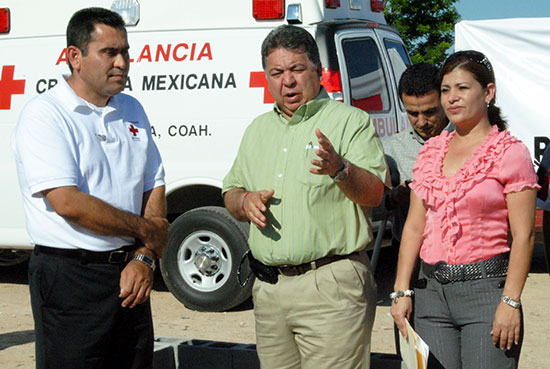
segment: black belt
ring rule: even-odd
[[[84,263],[98,263],[121,264],[130,260],[134,251],[134,245],[124,246],[118,249],[110,251],[103,251],[101,252],[82,249],[66,249],[43,246],[44,245],[35,245],[34,250],[35,254],[44,254],[78,260]]]
[[[422,271],[427,278],[432,278],[442,284],[448,283],[486,278],[498,277],[502,277],[507,275],[509,259],[509,253],[504,253],[489,259],[477,262],[462,264],[448,264],[442,261],[432,265],[422,262]]]
[[[287,276],[295,276],[303,274],[311,270],[313,270],[336,261],[349,258],[358,255],[358,251],[348,255],[331,255],[320,258],[310,262],[305,263],[298,265],[285,265],[276,267],[280,274]]]
[[[250,268],[253,274],[262,281],[273,284],[277,283],[279,274],[282,274],[286,276],[295,276],[303,274],[311,270],[319,268],[335,261],[349,258],[352,259],[358,259],[361,255],[362,251],[357,252],[347,255],[331,255],[306,263],[294,266],[290,265],[272,266],[265,265],[253,257],[253,256],[249,249],[244,255],[248,257]],[[243,286],[247,282],[241,283],[239,278],[239,283]],[[240,265],[239,267],[238,275],[240,279]]]

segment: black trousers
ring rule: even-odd
[[[154,337],[150,304],[148,301],[131,309],[121,307],[119,280],[124,264],[104,264],[94,263],[84,264],[77,260],[55,256],[33,253],[29,265],[29,279],[31,302],[35,325],[36,367],[40,369],[99,369],[152,368],[153,346]]]

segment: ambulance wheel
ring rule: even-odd
[[[170,228],[170,239],[160,263],[162,275],[165,283],[172,294],[188,308],[201,311],[225,311],[240,304],[249,298],[253,282],[252,276],[243,287],[239,282],[238,269],[244,254],[248,249],[247,239],[248,233],[248,224],[239,222],[233,218],[225,208],[219,207],[204,207],[189,211],[178,217],[172,224]],[[250,272],[248,262],[244,262],[240,273],[243,284]]]

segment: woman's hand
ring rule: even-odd
[[[521,318],[521,314],[520,310],[512,307],[501,301],[496,311],[493,324],[493,328],[491,332],[493,343],[499,346],[501,350],[507,349],[511,349],[512,344],[518,344],[520,338]]]
[[[407,326],[405,319],[409,319],[412,311],[412,298],[407,296],[397,298],[397,303],[392,299],[390,311],[396,325],[401,333],[405,339],[408,339],[408,335]]]

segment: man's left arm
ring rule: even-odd
[[[120,286],[120,297],[123,298],[122,306],[132,308],[148,300],[153,284],[153,271],[149,266],[138,260],[131,260],[121,273]],[[157,217],[164,218],[166,214],[165,186],[159,186],[143,194],[142,216],[145,218]],[[161,257],[166,246],[167,244],[155,245],[154,251],[139,244],[135,251],[135,254],[144,254],[154,260]]]
[[[384,191],[384,183],[374,174],[350,162],[346,179],[337,183],[338,186],[350,200],[360,205],[372,207],[378,206],[381,202]],[[310,172],[314,174],[323,175],[329,175],[332,177],[340,170],[344,167],[344,160],[335,150],[329,139],[317,128],[316,133],[319,144],[319,148],[316,153],[320,160],[313,159],[312,163],[317,168],[311,168]]]

